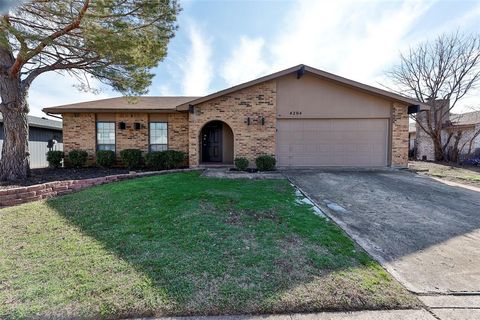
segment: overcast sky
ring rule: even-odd
[[[398,61],[399,53],[420,42],[450,31],[480,32],[480,1],[407,1],[333,1],[271,0],[267,1],[193,0],[180,2],[183,8],[178,18],[179,30],[169,46],[168,56],[154,71],[156,75],[148,95],[203,95],[302,63],[355,80],[379,87],[385,81],[384,73],[390,66]],[[74,87],[75,81],[68,76],[52,73],[40,76],[31,87],[29,99],[32,114],[42,116],[41,108],[51,106],[110,97],[120,95],[104,87],[100,87],[101,92],[97,94],[80,92]],[[480,106],[480,97],[475,92],[456,111],[468,111],[471,106]]]

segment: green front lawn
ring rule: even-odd
[[[335,225],[313,214],[309,205],[296,203],[293,189],[286,180],[251,181],[247,180],[225,180],[200,177],[198,173],[182,173],[133,180],[96,187],[70,195],[0,210],[0,318],[61,317],[113,317],[209,314],[297,312],[304,311],[402,308],[418,306],[418,301],[394,280],[375,262],[360,249]]]

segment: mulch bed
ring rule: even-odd
[[[91,167],[93,168],[82,168],[78,169],[70,168],[62,168],[54,169],[50,168],[34,169],[31,170],[31,176],[25,180],[2,182],[0,184],[0,189],[6,189],[27,186],[56,181],[87,179],[107,176],[111,175],[124,174],[129,172],[129,170],[122,168],[116,168],[104,169]]]

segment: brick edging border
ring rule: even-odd
[[[29,186],[8,189],[0,190],[0,208],[7,207],[30,202],[67,194],[94,186],[119,181],[142,177],[161,175],[180,172],[203,171],[203,169],[193,168],[186,169],[179,169],[159,171],[139,172],[134,172],[122,174],[86,179],[55,181]]]

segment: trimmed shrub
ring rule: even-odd
[[[174,169],[179,168],[185,165],[186,156],[187,155],[183,152],[172,150],[163,151],[149,152],[145,157],[145,162],[146,166],[154,170],[163,170]]]
[[[169,163],[167,163],[167,169],[176,169],[184,167],[186,164],[187,156],[188,155],[184,152],[173,150],[166,150],[168,151],[163,151],[168,154]]]
[[[64,155],[63,151],[54,151],[52,150],[47,152],[47,160],[49,164],[50,167],[54,168],[58,168],[61,166],[61,162],[64,157]]]
[[[98,150],[96,154],[96,162],[98,166],[105,168],[111,167],[114,165],[115,161],[115,152],[111,150]]]
[[[141,150],[137,149],[126,149],[121,151],[120,152],[120,156],[123,163],[125,167],[129,169],[129,170],[139,168],[141,163],[142,158],[142,154]]]
[[[87,151],[83,150],[76,149],[69,152],[68,155],[69,162],[72,167],[79,168],[85,166],[88,156],[88,155]]]
[[[244,171],[248,168],[249,164],[249,160],[243,157],[238,157],[240,158],[235,158],[234,163],[236,168],[241,171]]]
[[[276,161],[275,157],[270,155],[261,155],[263,156],[258,156],[256,159],[256,165],[258,170],[263,171],[271,171],[275,169]]]

